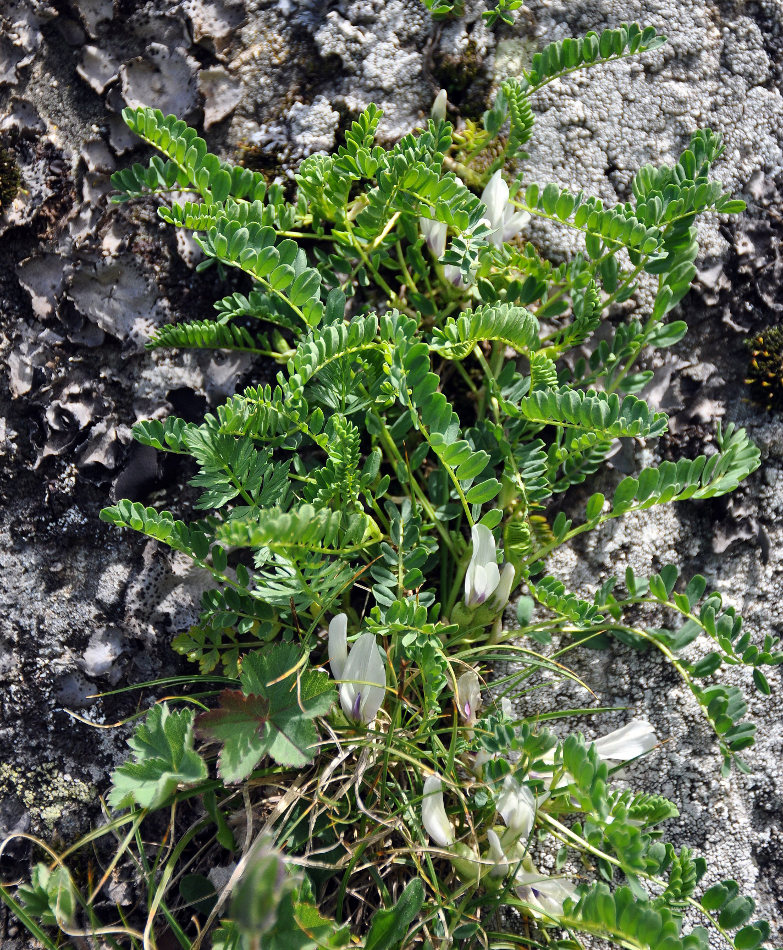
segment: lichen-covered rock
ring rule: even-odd
[[[669,43],[654,53],[571,75],[545,86],[533,99],[537,127],[529,149],[536,178],[578,190],[584,187],[609,202],[625,201],[634,172],[645,163],[671,162],[686,145],[693,129],[707,126],[723,134],[727,149],[715,172],[730,190],[742,192],[754,172],[779,170],[783,161],[780,134],[783,117],[783,95],[771,79],[769,55],[765,52],[763,35],[780,23],[780,10],[760,11],[756,20],[745,14],[723,17],[718,7],[692,0],[650,4],[637,0],[623,7],[623,19],[644,21],[669,37]],[[617,6],[610,0],[592,0],[576,5],[559,0],[543,3],[533,1],[526,6],[536,21],[537,46],[552,40],[617,25]],[[699,226],[703,258],[725,254],[728,248],[715,219]],[[557,234],[557,243],[575,247],[576,238]],[[546,228],[534,228],[535,234],[546,234]]]
[[[204,100],[204,124],[205,128],[225,120],[234,110],[242,100],[242,84],[222,66],[217,67],[201,69],[198,74],[198,89]]]

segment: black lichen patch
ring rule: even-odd
[[[745,382],[750,386],[753,399],[770,410],[783,410],[783,325],[769,326],[753,337],[745,341],[751,352],[751,357]]]
[[[20,172],[16,161],[11,152],[4,148],[0,148],[0,214],[6,211],[18,193],[21,182]]]
[[[436,57],[433,67],[433,75],[442,88],[446,88],[450,102],[459,108],[464,117],[478,118],[487,107],[491,83],[491,78],[487,70],[485,58],[472,38],[462,50]]]

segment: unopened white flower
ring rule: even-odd
[[[472,527],[471,532],[473,549],[470,561],[465,576],[465,600],[466,606],[476,606],[484,603],[490,595],[494,593],[500,583],[500,573],[496,558],[496,547],[493,534],[485,525],[477,524]]]
[[[526,212],[516,210],[509,200],[509,189],[499,169],[492,176],[482,193],[481,198],[487,209],[487,216],[489,225],[492,229],[492,233],[488,237],[488,241],[498,247],[518,234],[531,216]]]
[[[553,878],[536,871],[531,862],[525,861],[526,867],[521,867],[514,878],[514,885],[518,898],[524,901],[534,909],[538,909],[547,917],[562,917],[564,900],[573,896],[576,888],[572,882],[562,878]]]
[[[442,121],[446,119],[447,97],[447,93],[445,89],[441,89],[438,93],[433,103],[431,110],[431,117],[436,121]]]
[[[515,570],[513,566],[510,562],[506,562],[500,574],[499,582],[492,599],[492,606],[499,610],[503,610],[508,602],[515,579]]]
[[[384,700],[386,680],[386,663],[373,633],[367,633],[360,635],[351,648],[339,678],[343,680],[339,690],[341,705],[347,717],[368,724],[374,720]]]
[[[347,617],[346,613],[339,613],[330,621],[328,632],[328,652],[330,667],[335,680],[341,680],[348,654],[347,641]]]
[[[497,834],[494,830],[490,829],[486,832],[489,844],[489,859],[493,862],[494,866],[489,872],[490,878],[502,878],[508,873],[509,867],[507,858],[504,852],[499,838]]]
[[[514,839],[527,838],[532,830],[536,811],[536,800],[527,785],[521,784],[512,775],[505,775],[503,787],[497,802],[497,809]]]
[[[443,223],[430,218],[420,217],[419,222],[420,229],[430,251],[435,259],[440,259],[443,255],[445,250],[447,238],[447,225]]]
[[[453,828],[446,814],[443,799],[441,778],[437,775],[431,775],[425,780],[423,792],[422,809],[422,823],[430,838],[441,847],[447,847],[453,844],[455,839]]]
[[[457,704],[461,715],[471,726],[476,720],[476,714],[481,705],[481,699],[479,679],[475,671],[469,670],[457,679]]]
[[[594,743],[599,756],[611,766],[617,765],[635,758],[653,749],[657,744],[657,739],[653,726],[647,721],[643,719],[634,719],[628,724],[597,739]]]

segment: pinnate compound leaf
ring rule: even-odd
[[[489,340],[503,343],[519,352],[525,352],[539,345],[539,324],[535,316],[523,307],[507,304],[482,305],[473,310],[461,313],[457,319],[450,318],[442,328],[434,328],[431,350],[442,353],[447,359],[464,360],[479,342]]]
[[[241,667],[241,691],[226,690],[221,695],[219,708],[198,716],[197,727],[201,735],[221,741],[223,745],[219,760],[219,773],[225,781],[237,782],[249,775],[264,755],[269,755],[280,765],[298,767],[305,765],[313,758],[318,737],[312,718],[326,714],[337,696],[325,673],[300,669],[301,655],[293,644],[278,644],[262,652],[251,653],[243,659]]]
[[[152,809],[160,807],[176,790],[179,785],[193,785],[207,779],[207,766],[199,754],[194,750],[193,711],[188,709],[174,712],[164,703],[154,707],[138,727],[128,743],[133,752],[133,760],[123,764],[112,774],[112,789],[109,795],[109,804],[116,809],[137,805]]]

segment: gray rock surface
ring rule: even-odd
[[[678,506],[617,522],[551,566],[569,586],[586,592],[595,570],[605,575],[629,563],[644,574],[673,559],[687,576],[699,571],[743,613],[753,633],[782,633],[783,425],[747,400],[743,336],[781,318],[781,251],[783,14],[777,0],[741,4],[726,0],[630,0],[619,9],[612,0],[531,0],[513,29],[486,31],[475,0],[462,21],[433,25],[418,0],[236,0],[76,0],[69,4],[14,0],[0,8],[0,145],[14,153],[24,189],[0,218],[0,350],[4,385],[0,386],[0,670],[4,699],[0,730],[0,829],[73,836],[89,824],[110,768],[123,754],[123,731],[93,728],[69,714],[102,726],[122,719],[151,698],[150,690],[94,699],[94,693],[155,679],[183,668],[168,646],[171,634],[193,621],[203,578],[154,546],[106,527],[96,516],[106,502],[123,495],[186,510],[185,470],[128,441],[132,422],[170,412],[195,419],[239,382],[257,379],[262,370],[241,359],[143,352],[143,340],[152,324],[207,316],[224,289],[213,272],[193,274],[193,249],[160,224],[149,204],[120,207],[108,203],[110,171],[138,156],[118,113],[125,105],[146,102],[205,124],[208,143],[232,157],[242,154],[273,175],[289,176],[303,154],[332,147],[346,123],[372,100],[384,108],[382,135],[389,141],[418,124],[441,85],[462,114],[480,115],[495,76],[526,62],[534,49],[550,40],[637,18],[669,34],[671,43],[655,54],[557,81],[538,94],[529,177],[587,189],[610,201],[624,198],[637,165],[674,159],[695,127],[708,124],[724,133],[728,149],[716,173],[750,204],[738,223],[705,222],[699,287],[679,308],[692,327],[686,340],[651,365],[658,371],[649,396],[673,415],[672,435],[654,449],[660,455],[696,454],[710,442],[716,417],[745,424],[761,447],[765,466],[730,500]],[[569,657],[603,703],[632,706],[653,720],[666,747],[633,770],[632,781],[679,803],[678,840],[706,851],[715,877],[734,876],[753,895],[783,941],[783,876],[780,676],[772,672],[772,697],[752,700],[751,715],[760,725],[750,776],[719,779],[714,745],[694,706],[662,659],[618,648],[610,653],[573,652]],[[568,236],[532,224],[530,236],[555,253],[571,249]],[[0,911],[0,940],[10,950],[31,944]],[[584,727],[606,732],[627,713]],[[6,856],[23,866],[27,854],[21,844]],[[615,464],[635,462],[629,448]]]

